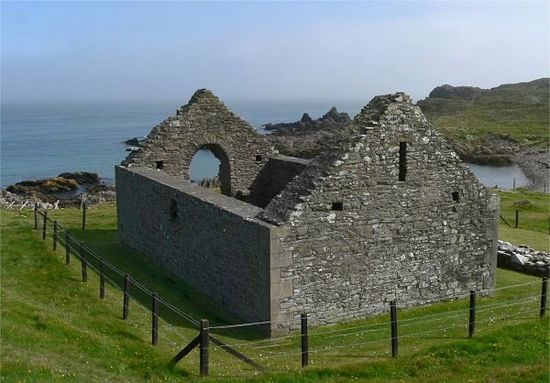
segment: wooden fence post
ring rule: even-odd
[[[151,310],[152,314],[152,345],[157,345],[158,343],[158,305],[157,294],[153,292],[152,295],[152,306]]]
[[[513,181],[513,190],[517,189],[516,188],[516,180],[514,176]]]
[[[515,228],[518,228],[519,222],[519,211],[517,208],[515,211]]]
[[[47,223],[47,211],[44,211],[43,216],[43,228],[42,239],[44,240],[46,239]]]
[[[308,367],[309,362],[309,358],[308,335],[308,331],[307,314],[302,312],[301,317],[301,364],[302,368]]]
[[[85,230],[86,222],[86,216],[87,206],[86,202],[83,202],[82,209],[82,230]]]
[[[547,305],[548,285],[548,281],[547,277],[543,277],[542,282],[541,296],[540,313],[540,317],[542,318],[544,317],[547,310]]]
[[[57,220],[54,220],[53,223],[53,251],[55,252],[57,248],[57,241],[58,229],[58,225]]]
[[[396,301],[394,300],[393,299],[390,303],[391,330],[391,339],[392,357],[397,358],[398,356],[398,343],[397,322]]]
[[[70,264],[70,237],[67,230],[65,232],[65,264],[68,265]]]
[[[129,274],[126,274],[124,278],[124,283],[123,304],[123,320],[127,320],[129,316]]]
[[[82,281],[82,282],[86,282],[88,281],[87,270],[87,262],[84,255],[84,251],[83,242],[79,242],[79,253],[81,261]]]
[[[34,206],[34,229],[37,230],[38,230],[38,203],[35,203]]]
[[[209,348],[208,350],[209,342],[209,321],[205,319],[201,319],[200,340],[200,376],[204,377],[208,376],[209,371]]]
[[[473,337],[475,331],[476,313],[476,291],[471,289],[470,293],[470,297],[469,316],[469,326],[468,337],[471,338]]]
[[[99,268],[100,276],[99,295],[100,300],[105,298],[105,274],[104,276],[105,270],[105,265],[103,260],[101,257],[100,262]]]

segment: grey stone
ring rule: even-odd
[[[153,129],[138,151],[131,153],[116,172],[120,240],[146,254],[204,292],[243,320],[271,320],[273,334],[298,326],[300,322],[286,323],[280,322],[307,312],[313,325],[330,324],[387,311],[387,302],[396,298],[400,307],[416,306],[453,298],[470,290],[494,287],[498,234],[498,197],[490,193],[458,158],[449,145],[429,124],[419,109],[402,93],[375,97],[327,147],[325,151],[310,161],[280,156],[263,137],[230,111],[210,92],[201,89],[176,115]],[[211,148],[221,161],[220,175],[224,196],[189,183],[188,166],[194,153],[201,148]],[[163,169],[155,171],[156,161],[162,161]],[[174,204],[177,208],[176,217],[171,216]]]

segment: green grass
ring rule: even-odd
[[[500,214],[512,227],[508,226],[501,218],[499,230],[501,239],[517,244],[527,244],[536,249],[549,252],[550,248],[550,197],[548,194],[529,191],[524,189],[519,189],[515,191],[497,191],[500,197]],[[518,228],[515,228],[515,214],[516,208],[519,212],[519,220]]]
[[[509,84],[485,91],[473,99],[465,99],[460,97],[442,98],[429,98],[423,101],[423,110],[427,117],[442,134],[453,141],[465,143],[473,148],[478,152],[483,152],[483,139],[490,134],[496,134],[510,137],[522,147],[530,147],[547,148],[550,144],[550,137],[548,133],[549,119],[549,102],[548,79],[542,79],[528,83]]]
[[[467,300],[460,300],[400,311],[400,359],[389,359],[389,330],[387,314],[324,328],[310,329],[311,368],[300,371],[299,340],[297,336],[274,341],[257,339],[258,331],[214,331],[218,336],[232,344],[242,344],[239,349],[271,370],[257,377],[250,368],[219,349],[211,348],[211,381],[249,380],[255,382],[346,382],[352,380],[375,381],[472,382],[525,382],[548,381],[548,319],[538,320],[539,279],[500,269],[497,274],[498,288],[528,283],[523,287],[498,290],[494,297],[479,297],[477,335],[472,339],[466,339]],[[188,324],[165,309],[161,311],[160,342],[156,347],[150,346],[150,312],[131,301],[129,322],[121,319],[122,293],[108,286],[106,300],[98,300],[98,277],[90,270],[88,283],[80,283],[80,268],[75,258],[69,267],[64,265],[64,248],[51,251],[51,238],[43,243],[38,233],[32,230],[32,212],[2,211],[2,268],[1,381],[145,382],[197,380],[198,356],[195,350],[172,370],[167,367],[168,361],[198,332]],[[213,323],[229,323],[235,321],[206,298],[151,263],[145,258],[119,245],[116,236],[116,213],[114,207],[106,204],[89,209],[87,231],[79,230],[80,212],[72,208],[50,213],[97,252],[196,318],[208,317]],[[134,289],[131,294],[148,306],[149,298]],[[543,236],[541,231],[523,230]],[[418,322],[419,316],[429,316]],[[537,214],[539,207],[530,211]]]

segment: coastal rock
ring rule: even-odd
[[[288,123],[278,123],[274,124],[270,123],[265,124],[264,127],[267,131],[271,131],[273,134],[290,135],[302,135],[312,130],[329,130],[340,129],[348,125],[351,121],[351,120],[348,114],[344,112],[338,112],[337,107],[333,107],[319,119],[314,120],[306,113],[304,113],[299,121]]]
[[[77,206],[85,200],[91,204],[106,201],[115,200],[115,196],[114,187],[104,184],[97,173],[85,172],[65,172],[53,178],[34,180],[26,180],[7,187],[2,193],[0,200],[0,206],[7,207],[22,206],[26,204],[30,204],[39,203],[45,205],[49,204],[57,206]]]
[[[550,159],[550,149],[540,149],[538,150],[527,150],[520,153],[514,157],[514,161],[521,169],[531,182],[530,188],[547,193],[550,191],[549,177]]]
[[[305,112],[299,121],[289,123],[265,124],[264,128],[272,133],[266,136],[278,152],[284,155],[302,158],[312,158],[333,146],[334,142],[338,141],[337,137],[350,125],[351,120],[348,114],[344,112],[340,112],[333,106],[329,111],[319,118],[314,120]]]
[[[306,113],[304,113],[301,118],[300,122],[304,124],[310,124],[314,123],[314,120]]]
[[[141,140],[136,137],[129,139],[124,142],[126,145],[135,147],[139,147],[141,144]]]
[[[78,182],[73,179],[69,179],[62,177],[56,177],[48,179],[30,180],[23,181],[7,187],[7,191],[15,194],[30,195],[35,195],[57,193],[70,192],[76,190],[79,186]]]
[[[100,184],[100,178],[97,173],[85,172],[65,172],[56,176],[63,178],[76,181],[78,185],[83,185],[87,184],[91,185]]]

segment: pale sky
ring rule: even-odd
[[[440,84],[472,85],[486,88],[549,76],[550,48],[550,2],[367,2],[154,2],[18,2],[1,1],[1,102],[24,102],[98,100],[163,100],[183,103],[197,88],[209,88],[224,100],[318,100],[322,101],[367,100],[374,95],[404,90],[416,99],[426,97],[431,89]]]

